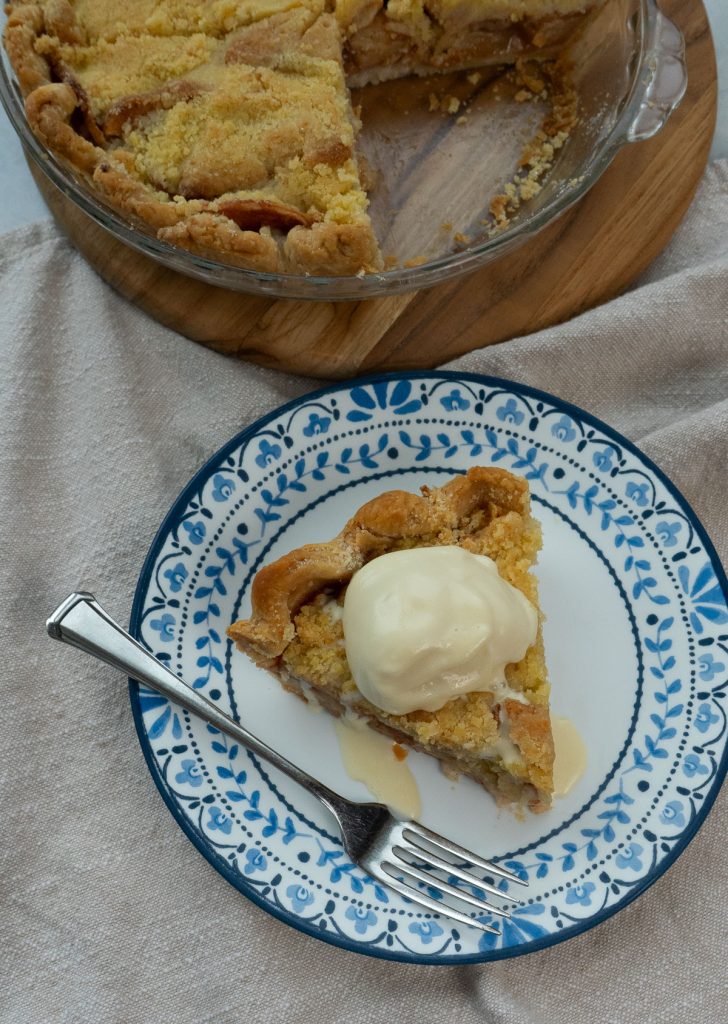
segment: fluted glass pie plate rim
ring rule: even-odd
[[[619,570],[624,600],[637,608],[632,629],[640,666],[640,685],[631,721],[625,704],[625,744],[596,794],[563,823],[537,818],[538,839],[509,854],[527,871],[537,905],[551,900],[549,913],[525,910],[501,944],[448,931],[447,922],[388,906],[373,892],[359,899],[366,885],[338,859],[336,840],[325,831],[303,835],[317,826],[300,808],[296,788],[274,783],[264,766],[238,752],[228,761],[228,746],[196,729],[197,754],[176,747],[184,746],[186,728],[165,703],[130,681],[130,694],[137,731],[152,776],[174,817],[201,853],[243,894],[291,926],[344,948],[384,958],[423,964],[483,962],[535,951],[580,934],[614,914],[644,892],[678,858],[703,823],[728,769],[722,669],[710,651],[725,652],[727,580],[712,544],[692,509],[665,475],[629,441],[585,411],[538,390],[499,379],[461,373],[428,372],[370,377],[307,394],[270,413],[231,440],[196,473],[162,524],[141,572],[132,610],[131,632],[159,654],[169,650],[182,615],[195,652],[204,647],[207,625],[196,624],[208,594],[182,609],[177,595],[184,596],[207,525],[215,526],[212,564],[200,563],[199,581],[213,585],[236,543],[220,540],[219,517],[224,510],[253,524],[281,514],[285,530],[365,477],[412,489],[434,472],[490,461],[531,476],[538,514],[548,513],[548,494],[567,511],[578,504],[585,558],[589,547],[602,547],[609,557],[641,558],[642,569]],[[653,516],[661,525],[654,543],[673,571],[672,597],[662,600],[666,577],[645,566],[655,552],[633,542],[638,533],[616,517],[626,506],[641,529]],[[203,693],[218,677],[230,687],[230,661],[213,644],[202,653]],[[673,630],[682,610],[688,634],[698,643],[688,686],[671,678],[688,665]],[[208,781],[222,765],[221,779],[234,790],[241,766],[250,777],[231,806],[198,776],[196,757]],[[607,858],[609,884],[595,872],[573,881],[579,858],[590,863],[606,852],[604,845],[617,847]],[[645,812],[653,829],[659,813],[659,836],[643,826],[632,841],[617,843],[631,818]],[[230,807],[255,835],[238,848]],[[314,503],[285,510],[297,481]],[[318,720],[283,692],[304,730]],[[565,883],[560,896],[538,894],[549,873]],[[389,448],[373,443],[385,428],[401,450],[403,466]],[[241,692],[231,689],[217,697],[236,714]],[[301,459],[331,476],[334,489],[319,483]],[[236,486],[261,494],[236,509]],[[691,752],[679,747],[673,723],[693,738]],[[238,680],[250,671],[239,654],[231,671]],[[660,804],[647,808],[646,790],[659,785]],[[340,451],[345,432],[354,436],[357,451]],[[610,488],[619,490],[619,510],[603,498]],[[253,530],[235,536],[253,551]],[[320,850],[320,864],[314,868],[307,847]],[[320,455],[328,450],[343,461],[336,466]],[[569,484],[568,472],[583,476],[584,485]],[[268,512],[260,517],[250,505],[267,503]],[[660,720],[644,738],[642,722]],[[199,822],[187,808],[199,798]],[[581,833],[591,814],[599,827]],[[605,530],[614,532],[614,550],[608,548]],[[481,793],[477,808],[487,808],[490,797]],[[224,570],[227,587],[241,581]],[[520,442],[520,435],[534,439],[533,450]],[[362,455],[361,444],[367,433],[372,442]],[[714,687],[701,681],[718,671]],[[582,466],[559,475],[561,466]],[[279,483],[266,492],[267,477]],[[557,843],[561,865],[551,856]],[[219,653],[218,671],[209,666]]]
[[[654,86],[664,60],[682,59],[678,49],[666,55],[663,46],[665,25],[676,38],[682,39],[676,27],[663,16],[655,0],[619,0],[634,6],[636,50],[633,55],[630,87],[610,130],[603,135],[578,173],[559,183],[559,189],[537,210],[471,248],[441,256],[423,264],[356,276],[312,276],[255,272],[184,250],[162,241],[115,211],[77,174],[43,146],[28,126],[20,93],[4,49],[0,63],[0,99],[28,157],[56,187],[82,211],[121,242],[173,270],[223,288],[281,298],[321,300],[359,300],[419,290],[467,273],[505,254],[537,234],[577,202],[592,188],[624,145],[650,137],[660,130],[684,94],[686,83],[684,61],[682,65],[682,81],[670,89],[666,96],[653,96]]]

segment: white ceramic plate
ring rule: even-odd
[[[427,914],[371,881],[347,860],[327,813],[294,783],[165,699],[131,682],[131,698],[140,740],[154,780],[177,821],[199,850],[234,886],[269,912],[302,930],[348,949],[415,963],[448,963],[489,960],[539,949],[583,931],[614,913],[647,888],[679,855],[700,826],[726,773],[727,580],[700,523],[671,483],[631,444],[596,419],[554,397],[505,381],[466,375],[425,373],[365,379],[328,388],[284,406],[231,440],[197,473],[166,516],[138,581],[131,631],[171,668],[303,768],[350,797],[371,799],[343,770],[332,719],[308,709],[234,649],[225,637],[225,627],[248,612],[250,581],[257,568],[302,543],[330,539],[358,506],[383,490],[440,483],[473,465],[498,464],[528,478],[545,539],[538,569],[554,713],[573,719],[589,748],[588,768],[578,784],[547,813],[517,820],[468,779],[453,784],[424,754],[408,758],[423,794],[423,823],[520,873],[529,883],[526,902],[495,937]]]

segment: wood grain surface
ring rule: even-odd
[[[716,119],[717,83],[714,52],[706,14],[700,0],[663,0],[662,8],[680,27],[686,39],[689,82],[687,95],[666,126],[654,139],[625,147],[599,181],[577,205],[526,244],[469,275],[421,292],[358,302],[310,302],[268,299],[224,290],[181,275],[128,248],[87,217],[34,167],[33,174],[56,220],[106,282],[155,319],[194,340],[228,354],[287,371],[325,378],[339,378],[382,369],[431,368],[468,351],[557,324],[626,290],[663,249],[686,212],[706,164]]]

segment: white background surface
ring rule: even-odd
[[[50,216],[47,209],[29,173],[18,141],[4,111],[0,109],[0,222],[0,234]],[[719,103],[718,120],[712,153],[713,158],[728,157],[728,0],[703,0],[710,18],[718,62],[719,76]]]

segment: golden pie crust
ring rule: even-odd
[[[396,741],[435,756],[449,768],[468,775],[486,787],[500,802],[540,811],[549,807],[553,788],[553,743],[548,704],[549,692],[540,624],[536,641],[520,662],[506,666],[507,691],[473,693],[457,698],[435,712],[420,711],[392,716],[371,704],[358,691],[347,662],[340,614],[335,614],[350,579],[365,563],[385,553],[406,548],[456,544],[471,552],[491,556],[502,575],[538,608],[537,582],[532,571],[541,543],[540,525],[531,515],[527,481],[499,468],[475,467],[440,488],[423,487],[421,495],[398,490],[386,492],[360,508],[333,541],[300,547],[260,570],[252,583],[252,617],[232,625],[227,632],[241,651],[278,677],[287,689],[319,703],[334,715],[354,714]]]
[[[360,182],[354,147],[357,126],[344,80],[339,23],[320,3],[238,3],[136,0],[122,9],[123,24],[110,17],[111,2],[45,0],[40,4],[12,3],[4,40],[26,98],[28,121],[44,144],[86,174],[112,206],[152,227],[161,239],[201,253],[223,254],[229,262],[264,272],[347,274],[378,269],[382,261],[366,210],[368,201]]]
[[[374,272],[384,267],[368,212],[368,198],[355,148],[359,122],[350,100],[349,86],[399,76],[514,61],[532,55],[551,56],[559,51],[589,8],[604,0],[432,0],[425,5],[423,0],[125,0],[9,0],[4,43],[24,95],[29,123],[41,142],[92,181],[99,195],[138,226],[152,229],[161,240],[253,270],[288,274],[341,275]]]

